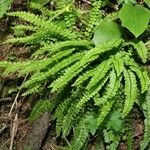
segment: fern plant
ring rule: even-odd
[[[8,76],[16,72],[21,76],[28,75],[27,81],[21,85],[20,89],[25,90],[24,95],[36,93],[41,93],[41,97],[46,98],[43,92],[46,88],[48,92],[54,93],[54,98],[50,100],[39,100],[32,112],[29,119],[31,123],[45,111],[52,113],[56,122],[56,135],[65,138],[73,131],[74,135],[71,139],[70,144],[66,148],[74,150],[80,150],[91,135],[95,135],[99,130],[103,131],[105,139],[110,136],[113,137],[109,143],[113,142],[110,147],[117,148],[123,132],[115,134],[116,130],[108,125],[115,108],[119,107],[120,116],[119,118],[123,120],[126,118],[141,94],[147,91],[150,83],[149,77],[147,72],[141,65],[147,61],[148,51],[144,43],[138,40],[128,41],[122,36],[112,38],[101,43],[95,42],[92,38],[99,24],[108,21],[108,25],[115,20],[118,19],[117,14],[108,14],[106,17],[99,13],[102,3],[101,1],[93,0],[92,4],[93,8],[89,11],[89,22],[82,25],[80,33],[71,26],[75,26],[75,19],[80,19],[74,9],[75,5],[74,2],[68,1],[69,6],[67,10],[65,6],[53,11],[45,9],[49,12],[46,18],[43,12],[42,15],[38,15],[28,12],[11,12],[6,15],[20,18],[29,23],[29,26],[21,25],[13,27],[18,30],[30,31],[30,35],[25,35],[22,37],[15,37],[6,41],[5,44],[23,44],[32,48],[30,59],[22,62],[16,62],[0,61],[0,67],[4,69],[3,76]],[[70,20],[70,14],[67,18],[67,13],[74,14],[74,20],[70,26],[66,23],[64,23],[62,18],[64,17]],[[44,12],[42,7],[38,7],[34,6]]]
[[[10,6],[13,2],[13,0],[1,0],[0,5],[0,18],[4,17],[3,16],[9,8]]]

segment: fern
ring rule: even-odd
[[[107,130],[102,131],[104,132],[104,138],[106,143],[110,145],[105,147],[107,148],[105,149],[110,150],[116,150],[119,144],[120,137],[121,135],[112,131],[112,130],[107,131]]]
[[[101,103],[105,104],[107,101],[107,100],[112,98],[116,96],[116,94],[118,91],[120,87],[120,79],[118,78],[117,77],[114,71],[114,69],[110,74],[110,84],[109,82],[107,89],[106,87],[106,91],[102,97],[97,99],[95,102],[96,105],[103,104]]]
[[[124,59],[123,59],[125,54],[123,53],[119,53],[113,57],[113,65],[117,74],[117,76],[121,76],[119,75],[123,72],[124,66]]]
[[[100,54],[106,52],[110,50],[112,50],[112,48],[119,46],[121,41],[110,41],[112,42],[105,43],[102,45],[98,46],[93,49],[92,49],[86,53],[86,54],[81,60],[71,67],[65,71],[64,75],[51,84],[52,89],[53,87],[52,91],[56,91],[57,90],[61,87],[68,83],[69,81],[70,80],[83,70],[88,64],[89,63],[93,61],[97,58],[98,58]]]
[[[76,19],[77,21],[77,16],[75,12],[74,11],[70,12],[70,13],[65,15],[65,20],[64,18],[67,28],[73,31],[75,27]]]
[[[141,40],[140,42],[132,43],[131,43],[134,47],[136,50],[138,54],[142,60],[143,63],[147,63],[146,62],[148,58],[148,50],[145,45]]]
[[[44,54],[46,52],[52,52],[54,53],[59,51],[62,50],[70,48],[76,47],[80,46],[78,47],[84,47],[88,49],[91,48],[92,44],[93,43],[85,40],[83,40],[79,41],[75,40],[71,41],[67,41],[55,43],[53,43],[49,45],[47,45],[43,47],[34,53],[33,56],[35,55]]]
[[[20,30],[27,31],[36,31],[37,28],[33,26],[19,25],[16,26],[11,28],[14,30],[15,30],[22,31]]]
[[[31,86],[28,90],[24,91],[26,92],[21,95],[24,96],[34,93],[38,93],[42,91],[42,87],[39,86],[41,85],[34,85],[33,87]]]
[[[112,107],[114,102],[113,100],[109,100],[111,101],[107,101],[107,102],[100,110],[99,115],[97,119],[97,126],[100,126],[104,120],[105,118],[111,110]]]
[[[134,146],[133,148],[134,142],[134,133],[132,125],[132,119],[129,115],[126,119],[125,117],[125,127],[124,131],[125,129],[125,133],[127,144],[127,146],[129,150],[133,150]]]
[[[89,113],[87,113],[82,119],[81,117],[81,121],[79,123],[77,127],[75,127],[75,132],[74,139],[71,144],[71,150],[80,150],[82,148],[88,137],[89,132],[87,119],[89,118]]]
[[[107,14],[103,20],[102,18],[102,22],[104,20],[110,21],[115,20],[118,18],[118,12],[114,12]]]
[[[144,114],[145,118],[144,123],[145,128],[144,133],[144,137],[142,141],[141,142],[140,148],[141,150],[145,150],[148,146],[150,142],[150,111],[149,113],[150,108],[148,107],[150,107],[149,102],[150,93],[148,92],[150,92],[149,88],[146,94],[145,100],[144,101],[142,105],[143,111],[144,109]]]
[[[79,116],[79,112],[76,111],[76,103],[78,102],[74,101],[76,102],[72,102],[68,110],[66,115],[63,119],[62,129],[63,135],[64,137],[68,135],[70,131],[73,126],[72,126],[74,122],[73,122],[76,117],[77,117],[77,113]]]
[[[39,102],[35,105],[37,106],[34,106],[34,107],[31,114],[30,113],[29,121],[30,123],[37,119],[42,113],[48,111],[46,112],[51,112],[52,111],[54,106],[56,106],[54,104],[55,102],[51,100],[52,101],[46,100],[42,100],[38,101]]]
[[[87,24],[87,26],[85,30],[87,30],[85,32],[85,36],[89,38],[91,38],[92,29],[93,30],[97,27],[98,23],[97,25],[98,19],[100,19],[100,11],[99,10],[102,4],[102,1],[92,0],[92,7],[93,7],[91,11],[90,12],[89,20]]]
[[[44,81],[49,77],[55,74],[60,71],[64,68],[68,66],[69,65],[70,65],[80,59],[84,54],[78,53],[76,54],[71,56],[66,59],[62,60],[61,62],[57,64],[49,70],[46,72],[38,72],[32,76],[30,80],[27,81],[21,86],[26,88],[28,87],[32,85],[32,84],[36,84],[38,82],[42,82]]]
[[[71,102],[71,99],[69,98],[60,104],[58,106],[55,112],[55,117],[57,118],[56,121],[56,132],[57,136],[59,136],[61,132],[63,124],[63,120],[65,120],[64,116],[62,114],[66,115],[65,114],[67,110],[69,105],[70,107],[71,103],[70,105]]]
[[[136,100],[137,96],[137,87],[136,78],[134,74],[129,70],[124,70],[125,82],[125,91],[126,97],[124,107],[123,113],[123,117],[124,117],[129,113],[132,108],[133,105]]]
[[[74,3],[74,0],[73,1],[71,0],[64,0],[66,1],[58,0],[54,0],[55,3],[56,1],[56,7],[59,9],[63,8],[67,5]]]
[[[81,84],[85,81],[89,79],[89,78],[93,76],[93,75],[97,69],[97,66],[95,69],[91,69],[87,71],[78,77],[78,79],[74,82],[73,86],[77,86]]]
[[[23,44],[33,49],[33,54],[31,50],[31,57],[25,61],[18,62],[1,61],[0,66],[3,70],[3,76],[8,76],[16,72],[19,77],[28,74],[26,82],[21,85],[20,89],[25,89],[23,96],[26,95],[36,93],[40,96],[40,98],[32,111],[29,121],[32,122],[46,111],[52,114],[56,122],[55,126],[57,137],[63,137],[67,141],[70,137],[68,149],[79,150],[88,144],[88,139],[92,133],[93,137],[103,131],[107,133],[101,138],[101,142],[106,142],[106,136],[110,138],[108,149],[116,150],[125,126],[121,126],[119,120],[123,121],[128,117],[129,113],[132,109],[134,104],[138,99],[141,94],[147,91],[150,83],[150,80],[147,72],[138,62],[139,57],[146,64],[148,50],[146,48],[144,43],[140,41],[127,42],[122,39],[116,40],[109,40],[98,45],[91,39],[98,24],[105,20],[116,20],[118,17],[118,12],[110,13],[108,15],[104,15],[100,9],[106,5],[100,0],[92,0],[90,11],[83,11],[77,8],[75,1],[68,0],[66,1],[59,0],[55,2],[55,10],[49,10],[41,4],[32,4],[32,9],[38,9],[39,15],[35,15],[29,12],[14,12],[8,13],[9,16],[18,17],[26,22],[26,25],[18,25],[12,28],[17,31],[23,31],[24,35],[7,40],[4,44],[12,43],[13,44]],[[148,118],[147,114],[148,110],[145,111],[146,118],[145,123],[145,135],[142,147],[146,147],[148,143]],[[40,100],[43,99],[48,99],[49,93],[54,93],[54,98],[51,100]],[[117,130],[112,124],[116,121],[119,127],[118,128],[122,131]],[[119,119],[117,115],[113,115],[114,110],[119,111],[120,115]],[[81,26],[78,28],[76,23],[81,21]],[[85,16],[90,18],[86,20]],[[135,55],[135,49],[136,51],[138,55]],[[70,136],[73,131],[74,135]],[[30,34],[26,33],[28,30]]]
[[[93,76],[90,81],[86,88],[88,90],[89,90],[103,78],[107,73],[110,69],[111,68],[111,64],[112,60],[110,58],[109,60],[102,62],[94,73]]]
[[[46,68],[49,65],[56,61],[57,61],[62,58],[70,54],[74,51],[74,49],[70,49],[65,51],[61,52],[63,51],[57,53],[50,58],[46,58],[42,60],[34,61],[29,61],[22,63],[21,62],[13,63],[13,66],[10,62],[9,67],[8,64],[6,64],[5,71],[3,74],[3,75],[7,75],[7,74],[15,72],[19,70],[20,70],[20,74],[25,74],[36,71],[39,71]],[[0,66],[2,67],[4,66],[6,62],[1,62]],[[21,69],[24,68],[23,70]]]
[[[33,2],[31,0],[29,7],[30,5],[30,9],[31,8],[34,10],[38,10],[43,14],[41,15],[48,17],[46,16],[51,17],[54,15],[54,11],[50,10],[43,6],[44,5],[39,3]]]
[[[141,84],[141,92],[143,93],[148,89],[150,81],[147,71],[140,67],[134,60],[130,58],[131,59],[126,59],[125,61],[126,65],[128,65],[133,72],[135,72],[139,79]]]
[[[0,18],[4,17],[3,16],[7,11],[11,5],[13,1],[14,0],[1,0],[0,5]]]
[[[55,36],[59,36],[67,39],[71,39],[73,38],[74,40],[75,36],[73,33],[71,33],[67,30],[66,29],[62,30],[61,27],[62,26],[56,25],[53,23],[47,20],[41,16],[35,15],[28,12],[12,12],[7,14],[10,16],[18,17],[34,25],[40,29],[41,31],[42,29],[44,34],[45,33],[44,30],[50,33],[50,32],[54,34]],[[9,41],[8,39],[8,42],[11,42],[11,40]]]
[[[106,78],[102,81],[101,81],[90,90],[89,92],[85,93],[81,100],[79,101],[76,107],[76,112],[78,113],[84,105],[86,102],[87,102],[96,95],[99,91],[104,85],[108,79],[108,77],[104,77]]]

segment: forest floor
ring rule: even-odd
[[[1,80],[0,85],[0,150],[4,150],[13,149],[13,146],[15,146],[17,150],[23,150],[25,144],[29,143],[35,145],[35,150],[41,149],[42,150],[57,150],[58,148],[57,144],[62,140],[56,138],[54,132],[53,126],[51,124],[47,113],[44,114],[31,125],[28,122],[28,118],[32,108],[36,100],[36,94],[29,98],[27,97],[22,97],[20,93],[14,92],[14,94],[10,94],[10,91],[15,90],[14,88],[17,84],[18,86],[23,79],[16,79],[14,74],[9,78],[5,78],[0,77]],[[10,45],[2,45],[0,48],[0,60],[22,60],[28,58],[28,50],[25,46],[24,48]],[[143,136],[144,129],[143,116],[138,109],[134,109],[134,114],[131,118],[134,131],[134,150],[139,150],[139,144]],[[10,28],[12,22],[11,18],[6,17],[2,20],[0,20],[0,41],[7,39],[13,35]],[[19,10],[27,10],[26,0],[16,0],[13,5],[11,9],[12,11]],[[127,150],[126,143],[122,142],[118,149],[121,150]],[[94,150],[92,144],[94,141],[94,137],[88,150]]]

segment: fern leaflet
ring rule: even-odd
[[[136,78],[134,74],[134,73],[129,70],[124,69],[125,85],[125,95],[126,95],[124,107],[123,111],[122,115],[123,113],[123,117],[125,117],[130,111],[131,110],[133,105],[136,100],[137,96],[137,87]]]

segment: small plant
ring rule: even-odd
[[[13,2],[13,0],[1,0],[0,5],[0,18],[4,17],[3,16],[9,8],[10,6]]]
[[[5,44],[25,44],[31,48],[31,59],[21,62],[16,62],[0,61],[0,67],[4,68],[3,76],[8,76],[16,72],[21,76],[28,75],[27,81],[21,85],[20,89],[25,89],[24,95],[35,93],[39,93],[43,99],[40,99],[32,111],[29,121],[32,122],[41,115],[44,111],[48,111],[53,114],[56,121],[56,135],[65,138],[73,131],[73,135],[66,149],[79,150],[87,145],[88,138],[92,135],[103,135],[101,140],[108,144],[107,149],[116,150],[123,134],[130,128],[129,114],[133,108],[133,105],[138,102],[141,95],[147,91],[150,83],[148,72],[144,69],[143,64],[147,62],[148,50],[142,39],[142,33],[147,30],[150,13],[148,9],[130,2],[126,4],[123,3],[123,6],[119,12],[108,13],[105,17],[100,9],[107,4],[99,0],[93,0],[91,9],[87,11],[81,10],[77,8],[74,2],[68,0],[63,3],[63,1],[56,2],[56,10],[49,10],[38,4],[32,3],[32,7],[41,11],[42,15],[39,16],[29,12],[11,12],[7,14],[9,16],[18,17],[29,23],[28,25],[16,25],[13,30],[24,31],[24,36],[12,38],[5,42]],[[147,144],[142,143],[141,148],[146,147],[149,142],[147,135],[149,131],[145,120],[146,127],[144,140]],[[49,93],[55,93],[51,101],[45,96],[44,92]],[[132,149],[131,133],[127,138],[130,137],[127,148]],[[139,11],[144,21],[139,27]],[[131,31],[134,35],[126,32],[122,25]],[[81,27],[77,28],[77,21],[81,21]],[[133,10],[135,13],[128,16],[128,12]],[[131,40],[127,39],[128,34],[132,36]],[[30,31],[30,35],[26,35],[26,31]],[[118,23],[121,18],[122,26]],[[134,16],[135,22],[131,21]]]

